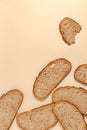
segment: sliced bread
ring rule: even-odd
[[[57,102],[57,101],[61,100],[69,102],[74,105],[79,109],[82,114],[87,115],[87,90],[83,89],[84,88],[80,88],[69,86],[65,86],[67,87],[61,87],[55,90],[52,95],[52,100],[53,102]]]
[[[73,105],[67,102],[61,101],[58,102],[54,104],[53,110],[61,124],[64,129],[65,130],[87,130],[86,124],[84,119],[79,110]]]
[[[82,28],[81,25],[74,20],[68,17],[65,18],[61,21],[59,25],[59,29],[63,39],[67,44],[68,42],[68,45],[74,44],[75,42],[75,38],[77,33],[79,33]]]
[[[14,119],[21,104],[23,100],[23,95],[21,91],[15,89],[10,91],[9,91],[5,94],[1,96],[0,101],[0,130],[8,130],[10,127]]]
[[[74,77],[77,81],[86,85],[87,85],[87,64],[81,64],[83,65],[79,65],[75,71],[74,76]]]
[[[67,76],[71,69],[71,63],[67,60],[63,58],[59,58],[61,59],[57,59],[51,62],[44,68],[43,69],[39,74],[34,83],[33,90],[33,92],[35,96],[36,97],[41,100],[45,99],[52,91],[55,87],[57,87],[58,84]]]
[[[46,130],[51,127],[55,125],[58,121],[55,115],[52,110],[53,104],[47,104],[49,105],[45,105],[31,110],[32,111],[27,111],[23,113],[20,113],[17,117],[17,122],[18,126],[24,130]]]

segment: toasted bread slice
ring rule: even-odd
[[[57,102],[57,101],[61,100],[69,102],[74,105],[79,109],[82,114],[87,115],[87,90],[83,89],[84,88],[79,88],[72,86],[67,86],[65,87],[61,87],[57,89],[53,92],[52,98],[53,102]]]
[[[6,94],[2,95],[1,99],[0,97],[0,130],[8,130],[10,127],[14,119],[21,104],[23,100],[23,95],[21,91],[15,89],[10,91],[9,90]]]
[[[84,119],[79,110],[73,105],[67,102],[61,101],[60,101],[56,103],[55,104],[53,108],[53,110],[61,124],[64,129],[65,130],[87,130],[86,124]]]
[[[77,81],[86,85],[87,85],[87,64],[83,64],[79,66],[78,66],[76,70],[75,69],[74,77]]]
[[[75,42],[75,38],[77,33],[79,33],[82,28],[81,25],[74,20],[68,17],[65,18],[61,21],[59,25],[59,29],[63,39],[67,44],[68,42],[68,45],[74,44]]]
[[[57,88],[57,85],[67,76],[71,69],[71,63],[67,60],[63,58],[59,58],[61,59],[57,59],[49,63],[39,74],[34,83],[33,90],[33,92],[35,96],[36,97],[41,100],[45,99],[51,92],[56,86]]]
[[[58,121],[55,115],[52,110],[53,104],[47,104],[49,105],[45,105],[34,109],[30,111],[27,111],[18,115],[17,118],[17,122],[18,126],[24,130],[46,130],[51,127],[55,125]]]

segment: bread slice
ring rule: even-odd
[[[57,59],[51,62],[44,68],[43,69],[39,74],[34,83],[33,90],[33,92],[35,96],[36,97],[41,100],[45,99],[51,92],[56,86],[57,88],[57,85],[67,76],[71,69],[71,63],[67,60],[63,58],[59,58],[61,59]]]
[[[74,73],[74,77],[77,81],[86,85],[87,85],[87,64],[83,64],[79,66],[78,66]]]
[[[84,118],[83,117],[77,108],[73,105],[67,102],[61,101],[60,101],[56,103],[55,104],[53,108],[53,110],[61,124],[64,129],[65,130],[87,130],[86,124]]]
[[[21,104],[23,99],[23,95],[21,91],[15,89],[10,91],[9,91],[5,94],[1,96],[0,101],[0,130],[8,130],[10,127],[14,119]]]
[[[46,130],[51,127],[55,125],[58,121],[55,115],[52,110],[53,104],[47,104],[49,105],[45,105],[31,110],[32,111],[27,111],[23,113],[20,113],[17,117],[17,122],[18,126],[24,130]]]
[[[61,100],[69,102],[74,105],[79,109],[82,114],[87,115],[87,90],[83,89],[84,88],[79,88],[72,86],[64,86],[66,87],[61,87],[55,90],[52,95],[52,100],[53,102],[57,102],[57,101]]]
[[[75,42],[75,38],[77,33],[79,33],[82,28],[81,25],[74,20],[68,17],[66,17],[60,22],[59,27],[59,29],[63,39],[67,44],[68,42],[68,45],[74,44]]]

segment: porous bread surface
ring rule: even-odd
[[[37,96],[37,98],[42,100],[44,99],[48,96],[55,87],[57,87],[57,85],[67,76],[71,69],[71,63],[67,60],[63,58],[59,58],[61,59],[57,59],[49,63],[39,74],[34,83],[33,90],[33,92],[36,98]]]
[[[23,100],[23,95],[21,91],[15,89],[15,90],[8,91],[6,94],[2,95],[2,97],[0,99],[0,130],[8,130],[10,127],[14,119],[21,104]]]
[[[59,120],[61,124],[64,129],[65,130],[87,130],[86,124],[83,118],[83,117],[77,108],[73,105],[67,102],[61,101],[60,101],[56,103],[55,104],[53,108],[53,110]]]
[[[74,76],[77,81],[83,83],[87,85],[87,64],[82,64],[84,65],[80,65],[75,71]]]
[[[61,87],[55,90],[52,95],[52,100],[53,102],[57,102],[57,101],[61,100],[69,102],[74,105],[79,109],[82,114],[87,115],[87,90],[83,89],[84,88],[79,88],[72,86],[64,86],[66,87]]]
[[[70,45],[75,43],[75,37],[77,33],[79,33],[82,28],[81,25],[74,20],[68,17],[65,18],[60,22],[59,27],[63,40]]]
[[[22,113],[20,113],[17,117],[17,122],[18,126],[24,130],[46,130],[51,127],[55,125],[58,121],[55,115],[52,110],[52,105],[54,104],[47,104],[49,105],[42,106],[38,108],[33,109],[33,110]]]

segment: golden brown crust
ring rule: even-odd
[[[54,105],[55,102],[53,100],[53,95],[56,91],[61,89],[62,88],[69,89],[74,88],[82,90],[84,93],[87,93],[87,90],[81,87],[69,86],[63,86],[65,87],[60,87],[55,90],[52,95],[52,101]]]
[[[87,85],[87,83],[81,81],[76,77],[76,73],[78,70],[80,68],[84,66],[86,66],[87,68],[87,64],[82,64],[80,65],[75,69],[74,74],[74,79],[78,82],[82,84]]]
[[[76,106],[70,102],[69,101],[59,100],[58,102],[62,102],[66,102],[70,104],[76,108],[82,116],[85,122],[85,117],[84,116]],[[54,106],[57,102],[56,102],[55,102],[53,104],[53,108]]]
[[[23,128],[22,127],[20,124],[19,122],[18,124],[18,119],[16,119],[16,120],[18,127],[19,127],[24,130],[27,130]],[[45,130],[48,130],[50,128],[54,127],[57,123],[56,121],[55,124],[54,123],[51,127],[47,127],[49,128]],[[20,115],[21,115],[21,114],[20,113]]]
[[[17,111],[12,121],[11,122],[10,126],[6,129],[10,130],[9,129],[11,126],[15,118],[20,107],[23,101],[24,97],[23,93],[19,90],[18,89],[15,89],[11,90],[4,94],[0,97],[0,100],[9,94],[9,93],[14,91],[15,92],[20,92],[20,93],[22,97],[22,99]]]
[[[66,86],[65,86],[57,88],[53,93],[55,93],[55,91],[62,89],[60,88],[69,89],[74,88],[82,90],[84,93],[87,93],[87,90],[81,87],[69,86],[70,85]],[[52,97],[53,99],[53,96]],[[53,101],[53,100],[52,99],[52,101]]]
[[[21,128],[23,127],[19,124],[17,118],[16,120],[18,127],[19,127],[24,130],[27,130],[23,128]],[[47,129],[45,130],[47,130],[53,127],[58,123],[56,121],[55,124],[50,127]]]
[[[67,42],[66,38],[64,36],[62,31],[61,30],[61,26],[63,22],[67,19],[76,23],[80,26],[80,30],[82,30],[82,28],[80,24],[71,18],[67,17],[66,17],[60,22],[59,26],[59,30],[63,40],[64,41],[69,45],[71,45],[71,44]],[[74,44],[74,43],[73,42],[73,44]]]
[[[20,122],[18,120],[18,116],[19,116],[26,113],[27,115],[27,112],[31,112],[35,110],[37,110],[44,107],[51,105],[52,105],[52,108],[54,103],[50,103],[42,106],[40,106],[29,111],[26,111],[18,114],[16,118],[17,125],[22,129],[25,130],[27,129],[23,129],[21,125],[19,125],[21,124],[17,122]],[[53,125],[47,129],[46,130],[48,130],[50,128],[51,128],[56,125],[58,121],[56,116],[54,112],[55,118],[56,120],[54,125]],[[53,113],[53,108],[52,111]]]
[[[53,93],[54,93],[56,92],[56,90],[60,90],[61,88],[68,89],[75,88],[80,90],[87,94],[87,90],[81,87],[69,86],[63,86],[65,87],[60,87],[54,91]],[[81,114],[86,116],[87,114],[82,114],[82,112],[77,108],[79,107],[75,106],[76,105],[70,102],[71,101],[60,100],[57,102],[62,101],[68,102],[73,105],[78,109]],[[53,98],[53,94],[52,95],[52,101],[54,105],[56,102],[54,102]]]
[[[3,94],[0,98],[0,100],[11,92],[14,92],[12,91],[16,92],[20,92],[20,93],[24,99],[24,96],[22,92],[20,90],[16,89],[13,89],[9,91],[8,92]]]
[[[50,94],[57,86],[63,79],[68,75],[72,68],[72,64],[66,59],[64,58],[61,58],[57,59],[53,61],[52,61],[45,66],[39,73],[35,80],[33,87],[33,93],[36,99],[39,99],[37,100],[41,101],[45,100]],[[64,78],[62,78],[60,82],[53,88],[47,96],[47,97],[41,98],[40,98],[36,96],[34,91],[35,85],[36,81],[37,83],[38,78],[43,72],[45,69],[46,68],[54,63],[54,65],[57,60],[63,60],[69,64],[70,65],[70,69],[64,77]]]
[[[87,125],[85,121],[85,117],[84,116],[77,107],[73,104],[69,102],[68,103],[70,104],[78,110],[78,111],[82,116],[83,120],[85,123],[86,128],[87,130]],[[60,100],[57,102],[68,102],[66,101]],[[57,103],[53,103],[53,108],[54,110],[54,105]],[[69,87],[69,86],[68,85],[68,87]],[[72,85],[72,87],[73,87],[73,86]]]

